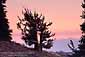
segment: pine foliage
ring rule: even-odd
[[[11,34],[12,30],[9,29],[8,23],[8,19],[6,17],[6,12],[8,11],[5,10],[6,4],[5,6],[6,0],[0,0],[0,41],[11,41],[12,37],[11,39]]]
[[[27,9],[25,9],[25,12],[23,14],[24,15],[24,18],[23,19],[21,19],[18,17],[19,18],[19,22],[17,24],[18,27],[22,31],[22,34],[23,34],[23,38],[22,38],[26,42],[26,44],[31,45],[34,44],[35,45],[35,50],[36,48],[39,49],[39,46],[41,48],[42,51],[42,48],[47,48],[47,49],[52,47],[52,41],[53,41],[53,39],[49,38],[55,35],[55,34],[53,34],[49,31],[49,28],[48,28],[52,24],[52,22],[50,22],[47,24],[47,22],[45,22],[45,17],[44,16],[42,16],[42,14],[40,15],[38,13],[34,12],[34,14],[32,12]],[[38,37],[37,37],[37,33],[39,34],[40,37],[40,44],[38,44],[38,39],[37,39]],[[38,32],[39,32],[39,33]],[[37,46],[37,47],[36,47]]]

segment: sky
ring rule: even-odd
[[[8,12],[7,11],[7,16],[9,20],[10,24],[8,25],[12,26],[9,28],[13,29],[13,34],[12,32],[13,36],[12,34],[14,40],[18,42],[19,42],[23,41],[20,39],[21,37],[20,31],[18,30],[16,24],[18,20],[17,16],[21,16],[19,17],[22,18],[22,10],[25,8],[27,8],[33,12],[35,11],[39,13],[40,14],[42,13],[45,17],[47,22],[48,22],[52,21],[53,23],[50,28],[50,30],[54,33],[55,33],[54,39],[55,37],[57,41],[58,40],[67,39],[73,38],[74,39],[79,39],[81,36],[80,23],[81,25],[82,21],[80,17],[81,13],[82,13],[82,9],[81,6],[82,0],[7,0],[6,6],[7,4],[7,8],[6,8]]]

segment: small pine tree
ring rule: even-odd
[[[9,34],[13,31],[9,30],[8,21],[8,19],[6,17],[6,12],[8,11],[5,10],[6,4],[5,6],[6,0],[0,0],[0,41],[11,41],[11,39],[12,39],[10,35],[12,34]]]
[[[80,53],[78,49],[78,47],[75,47],[73,42],[74,41],[70,40],[70,44],[68,44],[68,46],[72,51],[72,55],[68,55],[68,57],[80,57]]]
[[[51,47],[52,47],[52,41],[54,40],[49,38],[55,35],[54,34],[50,34],[52,33],[48,30],[48,27],[53,23],[51,22],[47,24],[48,23],[44,21],[45,17],[41,15],[39,17],[39,14],[35,12],[34,13],[33,15],[32,12],[27,9],[25,9],[25,13],[22,14],[24,14],[24,18],[22,19],[21,19],[18,17],[20,21],[20,22],[17,23],[19,29],[21,29],[23,36],[22,40],[23,38],[27,44],[30,45],[34,44],[36,46],[34,47],[37,51],[38,50],[42,51],[42,48],[47,48],[47,49]],[[37,34],[39,35],[40,39],[39,41],[38,38]],[[39,42],[40,40],[40,44]],[[25,28],[22,28],[23,27]],[[39,32],[40,33],[38,33],[38,32]]]

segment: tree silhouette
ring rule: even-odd
[[[0,0],[0,41],[11,41],[11,39],[12,39],[10,35],[12,35],[9,33],[13,31],[9,30],[8,21],[8,19],[6,17],[6,12],[8,11],[5,10],[6,4],[5,6],[6,0]]]
[[[78,48],[79,47],[75,47],[73,42],[74,41],[70,40],[70,44],[69,42],[68,46],[72,51],[72,55],[68,55],[68,57],[80,57],[81,56],[79,51]]]
[[[85,0],[83,0],[82,7],[84,10],[82,13],[82,16],[81,16],[84,22],[80,25],[82,33],[82,36],[79,42],[80,44],[78,46],[81,57],[85,57]]]
[[[77,48],[79,49],[77,50],[78,49],[74,50],[75,49],[71,50],[75,53],[70,56],[71,57],[85,57],[85,0],[83,0],[82,7],[84,10],[83,12],[82,10],[82,15],[81,16],[84,22],[80,25],[82,33],[82,36],[79,42],[79,44]],[[70,45],[67,46],[72,47]]]
[[[24,17],[25,18],[21,19],[18,17],[19,18],[19,22],[17,24],[18,28],[22,31],[23,37],[22,39],[26,42],[26,44],[30,45],[34,44],[36,46],[34,47],[37,51],[38,50],[42,51],[42,48],[47,48],[47,49],[52,47],[52,43],[53,39],[49,38],[55,35],[51,33],[48,28],[52,23],[53,22],[49,22],[48,25],[46,21],[45,23],[45,17],[41,15],[43,14],[40,15],[37,13],[35,11],[33,15],[32,12],[27,9],[26,8],[24,14],[23,12]],[[37,39],[40,38],[40,40]],[[38,36],[39,36],[39,37],[38,38]]]

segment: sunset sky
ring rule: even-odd
[[[82,10],[81,6],[82,0],[7,0],[6,6],[7,4],[7,9],[8,13],[7,11],[7,16],[9,20],[11,28],[12,30],[13,28],[13,36],[14,40],[18,41],[17,42],[21,41],[20,38],[20,32],[21,31],[17,30],[17,28],[16,24],[18,20],[17,16],[20,16],[22,19],[21,15],[22,17],[22,10],[25,8],[27,8],[33,12],[35,11],[39,13],[39,14],[41,13],[46,17],[46,21],[48,22],[52,21],[53,23],[51,27],[50,28],[52,32],[56,34],[55,37],[57,40],[64,39],[68,39],[73,38],[78,39],[82,36],[81,35],[80,25],[82,21],[80,17]]]

